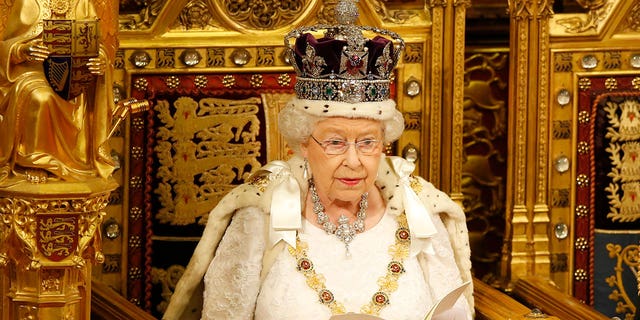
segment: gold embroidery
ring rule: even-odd
[[[261,167],[258,158],[262,142],[256,141],[260,130],[260,121],[257,115],[260,111],[261,98],[251,98],[240,100],[231,100],[215,98],[203,98],[196,101],[192,97],[183,96],[174,101],[158,100],[154,108],[162,126],[157,133],[155,150],[160,166],[157,171],[158,185],[154,191],[163,205],[156,216],[160,223],[174,225],[187,225],[197,221],[203,223],[209,212],[221,199],[241,181],[247,178]]]
[[[607,112],[609,124],[605,137],[611,140],[606,150],[610,154],[611,170],[608,175],[613,181],[604,189],[608,194],[610,211],[607,215],[612,221],[627,222],[632,222],[640,219],[640,199],[638,195],[640,191],[640,128],[640,117],[640,101],[629,99],[619,103],[607,102],[603,110]]]
[[[628,245],[624,248],[619,244],[608,243],[606,247],[609,252],[609,257],[616,260],[616,264],[614,268],[615,273],[604,280],[613,288],[609,298],[617,303],[616,313],[625,313],[625,319],[630,319],[635,318],[636,313],[632,296],[627,292],[623,278],[623,271],[628,267],[638,278],[638,269],[640,266],[640,261],[638,257],[638,253],[640,250],[640,245]],[[638,279],[639,287],[640,291],[640,279]],[[631,293],[635,293],[632,289]]]
[[[414,191],[417,195],[418,194],[423,190],[423,187],[419,180],[419,179],[414,176],[410,176],[409,178],[410,186]]]
[[[265,171],[265,174],[257,174],[253,176],[248,179],[247,184],[251,185],[257,188],[260,192],[264,192],[270,180],[271,180],[268,172]]]

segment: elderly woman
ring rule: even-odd
[[[385,319],[423,319],[435,303],[449,292],[470,279],[469,247],[464,212],[448,196],[421,178],[412,176],[413,164],[401,158],[384,156],[384,146],[398,138],[403,130],[403,119],[389,95],[390,76],[403,44],[398,35],[385,31],[393,40],[382,37],[367,40],[362,34],[362,28],[353,25],[355,4],[342,2],[337,7],[339,25],[331,27],[323,39],[316,39],[309,31],[315,31],[314,27],[292,31],[285,41],[296,38],[291,50],[297,77],[296,95],[280,113],[279,128],[296,155],[287,162],[272,162],[226,196],[211,213],[203,235],[165,313],[165,319],[198,318],[201,304],[203,319],[328,319],[336,315],[352,313],[373,315]],[[470,287],[447,311],[435,317],[441,319],[471,319],[473,307],[471,292]],[[198,288],[204,275],[204,295],[200,296]]]

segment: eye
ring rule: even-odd
[[[358,144],[362,146],[371,146],[376,144],[378,142],[375,140],[371,139],[368,139],[364,140],[358,141]]]
[[[347,143],[345,141],[341,140],[326,140],[325,143],[328,146],[343,146]]]

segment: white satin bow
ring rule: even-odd
[[[400,186],[402,189],[405,212],[410,230],[414,237],[425,238],[431,237],[438,232],[437,231],[431,219],[430,213],[424,205],[411,187],[409,177],[416,167],[413,163],[399,157],[389,157],[396,173],[399,175]]]
[[[274,174],[276,180],[280,180],[273,189],[270,207],[270,218],[271,226],[269,235],[270,241],[272,246],[281,240],[283,240],[295,249],[296,245],[296,230],[301,229],[301,203],[300,188],[298,183],[291,172],[288,164],[283,161],[273,161],[262,168]]]

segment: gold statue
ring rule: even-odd
[[[100,21],[92,0],[16,0],[0,3],[0,35],[0,177],[0,186],[10,184],[13,177],[24,178],[32,182],[43,182],[50,178],[58,178],[65,181],[81,181],[95,177],[108,178],[115,168],[110,154],[111,150],[107,142],[112,125],[112,119],[115,106],[113,102],[111,69],[109,65],[109,57],[113,55],[115,44],[103,41],[115,33],[114,26],[98,26]]]

